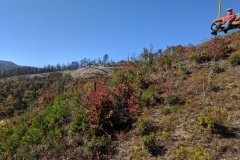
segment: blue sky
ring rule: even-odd
[[[79,60],[83,58],[97,59],[107,53],[109,54],[111,59],[116,60],[126,59],[130,55],[141,53],[143,47],[148,47],[152,44],[155,50],[163,49],[167,46],[180,44],[184,45],[201,43],[203,41],[211,38],[209,27],[213,19],[217,18],[218,0],[118,0],[0,0],[0,59],[12,61],[20,65],[41,66],[48,64],[67,63],[74,60]],[[225,9],[230,7],[235,8],[235,12],[240,12],[240,0],[223,0],[223,9],[222,14],[225,14]]]

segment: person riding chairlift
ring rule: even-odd
[[[236,20],[236,15],[233,14],[233,10],[234,9],[231,8],[227,9],[227,16],[224,17],[216,20],[215,19],[213,23],[217,24],[216,25],[216,29],[212,31],[213,36],[214,35],[218,35],[217,34],[218,29],[219,29],[224,25],[223,31],[225,32],[223,33],[227,33],[229,28],[232,23],[232,22]]]

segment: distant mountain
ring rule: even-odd
[[[6,71],[16,68],[16,67],[20,67],[20,66],[14,63],[13,62],[0,60],[0,72]]]

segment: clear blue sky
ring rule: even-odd
[[[218,0],[0,0],[0,59],[12,61],[20,65],[41,66],[48,64],[66,63],[75,60],[79,60],[85,57],[93,59],[102,57],[104,53],[108,53],[111,59],[115,60],[126,59],[129,54],[140,53],[143,47],[149,47],[152,43],[155,50],[160,48],[164,49],[167,46],[180,44],[185,45],[191,43],[196,44],[211,38],[209,26],[213,19],[217,18]],[[223,10],[222,14],[225,14],[225,9],[230,7],[235,8],[235,12],[240,12],[240,0],[223,0]]]

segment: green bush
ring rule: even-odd
[[[155,122],[150,118],[147,116],[143,116],[141,117],[137,120],[137,121],[135,125],[136,127],[137,132],[142,135],[145,136],[143,135],[148,135],[152,133],[156,130]]]
[[[166,96],[164,99],[165,104],[172,106],[173,105],[181,104],[181,100],[179,96],[177,95],[168,95],[170,96]]]
[[[164,154],[166,150],[164,146],[160,146],[157,141],[156,135],[154,134],[153,134],[143,137],[143,141],[144,147],[148,152],[154,156],[162,155]]]
[[[63,127],[61,128],[56,128],[49,131],[47,135],[47,142],[48,148],[57,153],[61,148],[60,142],[61,144],[62,137],[64,134],[64,129]]]
[[[173,159],[178,160],[210,160],[211,158],[209,153],[202,147],[186,148],[181,146],[176,152],[175,158]]]
[[[172,63],[172,59],[173,59],[172,55],[168,54],[166,54],[165,56],[164,54],[165,66],[166,71],[167,70],[171,68]]]
[[[31,147],[24,147],[26,146],[19,148],[15,156],[15,159],[27,159],[25,160],[37,159],[36,155]]]
[[[22,137],[25,133],[26,131],[26,127],[24,126],[25,120],[26,122],[26,117],[20,117],[19,119],[18,117],[17,123],[13,126],[9,128],[5,128],[8,126],[2,125],[0,127],[0,139],[2,142],[0,145],[0,159],[5,159],[10,156],[14,154],[19,146],[20,145],[20,141]]]
[[[215,128],[216,124],[217,126],[217,122],[213,117],[209,117],[208,115],[201,115],[197,117],[197,121],[200,126],[204,126],[203,127],[211,130],[211,129]]]
[[[161,108],[161,111],[164,115],[168,115],[177,111],[178,107],[179,106],[170,106],[172,107],[168,106],[165,106]]]
[[[131,70],[127,71],[120,71],[122,70],[115,72],[112,77],[112,78],[108,83],[109,85],[114,86],[123,84],[127,82],[132,88],[136,89],[136,90],[140,88],[141,84],[141,78],[144,77],[144,73],[145,74],[143,70],[142,71],[141,69],[142,73],[135,74],[137,73]]]
[[[40,141],[42,138],[44,133],[42,129],[40,128],[30,127],[23,138],[23,142],[27,144],[36,144],[40,143]]]
[[[215,63],[211,66],[211,68],[213,72],[214,73],[218,73],[218,74],[225,71],[224,68],[220,67],[219,64]]]
[[[172,109],[167,107],[162,108],[161,110],[164,115],[168,115],[172,113]]]
[[[51,104],[47,107],[48,108],[34,118],[32,124],[26,133],[23,138],[23,140],[25,143],[34,144],[40,143],[40,141],[43,137],[43,135],[49,136],[48,135],[49,133],[53,131],[57,128],[60,128],[65,124],[69,114],[72,105],[70,105],[72,102],[67,101],[60,98],[53,101],[55,102]]]
[[[151,73],[155,73],[156,74],[158,72],[158,68],[156,66],[152,66],[151,69]]]
[[[181,74],[182,75],[188,75],[189,74],[189,70],[188,72],[186,65],[182,64],[180,65],[179,66],[179,71]]]
[[[212,110],[208,111],[208,113],[203,115],[199,115],[197,118],[198,125],[199,125],[212,131],[213,132],[218,131],[218,130],[220,126],[224,126],[223,124],[223,120],[225,116],[227,116],[224,112],[218,109],[213,108]]]
[[[149,151],[151,153],[155,154],[157,150],[156,140],[156,136],[153,134],[146,136],[143,138],[143,142],[145,149]]]
[[[88,150],[91,155],[93,155],[95,153],[105,154],[108,152],[110,143],[111,143],[111,138],[109,137],[105,137],[103,136],[99,137],[93,136],[91,140],[87,143]]]
[[[147,90],[143,91],[142,95],[141,96],[141,103],[142,105],[146,105],[146,106],[152,103],[154,103],[155,99],[154,94],[155,94],[155,90],[153,86],[149,86]]]
[[[231,54],[229,58],[229,61],[232,66],[235,66],[240,65],[240,52],[236,52],[232,54]]]
[[[112,85],[116,85],[117,84],[122,83],[126,80],[130,81],[128,82],[133,82],[136,77],[136,74],[132,71],[130,70],[125,72],[120,70],[120,71],[115,72],[113,75],[111,82]]]
[[[88,123],[88,119],[87,114],[84,108],[82,107],[81,106],[78,110],[73,116],[72,129],[73,133],[83,132],[87,131],[89,127]]]
[[[217,126],[222,125],[223,125],[223,120],[224,122],[225,117],[227,117],[227,116],[226,112],[216,107],[212,107],[210,111],[209,109],[206,114],[200,115],[197,117],[197,120],[198,124],[206,128],[211,129]]]
[[[6,159],[10,156],[12,155],[11,150],[8,144],[6,143],[4,143],[0,145],[0,159]]]
[[[229,116],[224,111],[217,109],[213,109],[209,111],[208,112],[207,114],[198,116],[197,119],[198,124],[203,127],[206,128],[212,132],[210,133],[217,134],[218,134],[224,137],[228,138],[232,138],[237,136],[235,132],[231,129],[229,129],[226,125],[225,127],[224,119],[225,121],[225,117]]]
[[[58,126],[64,124],[64,123],[68,117],[70,107],[69,104],[64,101],[63,101],[59,100],[61,101],[56,101],[53,105],[48,107],[45,112],[44,115],[44,119],[46,127],[45,129],[50,129]]]

